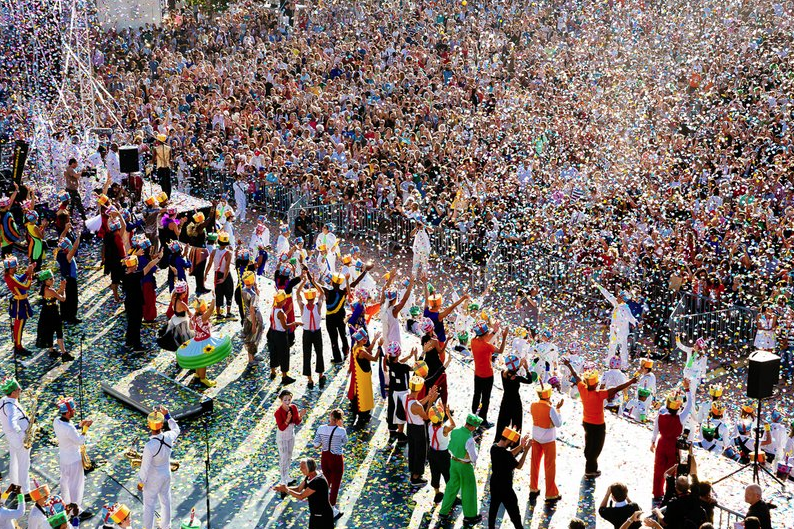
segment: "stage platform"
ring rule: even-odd
[[[213,400],[158,372],[148,369],[143,369],[135,372],[114,384],[104,381],[100,383],[103,391],[147,416],[157,405],[163,405],[168,408],[171,416],[176,420],[191,418],[213,410]]]

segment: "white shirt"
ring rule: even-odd
[[[30,424],[30,422],[26,414],[19,404],[17,400],[11,397],[4,397],[1,402],[0,420],[2,424],[2,429],[11,446],[21,448],[24,440],[25,434]]]
[[[554,406],[550,406],[550,419],[553,427],[549,428],[544,428],[533,425],[532,436],[533,440],[543,444],[555,441],[556,439],[556,428],[560,427],[562,423],[561,416],[558,411]]]
[[[40,510],[36,504],[33,504],[29,515],[27,529],[50,529],[50,526],[48,522],[47,516]]]
[[[437,425],[430,423],[428,426],[428,437],[429,447],[437,451],[443,451],[448,449],[449,441],[450,441],[449,436],[444,434],[444,430],[445,428],[443,424]]]
[[[25,501],[20,501],[16,509],[12,510],[5,508],[0,508],[0,529],[16,529],[13,521],[20,518],[24,515],[25,509]]]
[[[111,178],[112,182],[117,184],[121,184],[122,176],[120,170],[120,162],[118,153],[111,150],[106,157],[106,164],[108,173]]]
[[[629,307],[626,303],[618,303],[616,297],[607,291],[600,285],[595,285],[599,290],[612,305],[613,309],[610,330],[620,334],[628,334],[630,324],[636,325],[638,322],[632,314]]]
[[[264,247],[270,245],[270,233],[269,228],[265,227],[262,233],[258,235],[255,230],[251,237],[249,243],[249,247],[253,252],[257,252],[260,245]]]
[[[63,421],[60,417],[56,417],[53,422],[53,429],[58,440],[61,465],[67,465],[81,461],[80,447],[85,444],[85,436],[80,433],[72,422],[68,421]]]
[[[175,441],[181,431],[174,418],[169,418],[168,423],[170,431],[151,436],[143,450],[141,468],[139,472],[139,481],[146,486],[147,481],[153,474],[170,475],[170,458]]]

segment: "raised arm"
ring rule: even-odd
[[[596,287],[602,294],[613,306],[617,306],[617,300],[615,296],[609,292],[602,286],[599,284],[594,282],[594,283]]]

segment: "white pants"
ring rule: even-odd
[[[412,275],[415,277],[420,277],[421,272],[428,273],[429,271],[429,253],[421,252],[414,252],[413,254]]]
[[[10,460],[9,465],[9,478],[12,484],[20,485],[23,493],[30,493],[29,473],[30,467],[30,449],[26,449],[22,446],[9,445]]]
[[[290,481],[289,476],[291,462],[295,441],[294,436],[292,436],[281,438],[279,430],[276,438],[279,454],[279,460],[280,480],[279,484],[286,484]]]
[[[143,491],[144,510],[143,513],[143,527],[146,529],[154,529],[154,513],[158,498],[162,510],[161,514],[160,529],[171,529],[171,477],[170,473],[159,473],[155,472],[150,476],[145,485]]]
[[[61,477],[60,481],[61,495],[65,504],[76,503],[82,510],[82,503],[84,494],[85,478],[84,470],[81,461],[70,463],[61,463]]]
[[[629,352],[628,351],[628,338],[629,334],[628,331],[623,332],[622,330],[618,330],[618,331],[610,329],[609,347],[608,348],[607,364],[619,348],[620,352],[621,365],[621,369],[627,369],[629,364],[628,363]]]
[[[237,205],[237,210],[235,213],[235,215],[240,222],[245,222],[246,218],[247,204],[247,198],[243,195],[241,196],[235,195],[235,201]]]

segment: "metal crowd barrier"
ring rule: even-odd
[[[746,517],[742,514],[732,510],[716,503],[714,510],[714,519],[713,523],[716,529],[734,529],[736,522],[743,522]]]
[[[470,286],[477,288],[497,284],[504,288],[521,288],[536,285],[545,293],[563,297],[578,311],[597,315],[604,310],[602,297],[585,278],[592,271],[590,266],[576,262],[558,248],[539,245],[529,248],[516,244],[499,243],[489,253],[482,240],[472,241],[468,235],[457,230],[435,227],[430,237],[433,256],[466,265],[471,271]],[[645,299],[648,310],[643,316],[645,332],[651,332],[656,345],[665,348],[674,347],[676,334],[688,343],[701,336],[712,339],[720,347],[738,350],[752,343],[755,331],[754,314],[752,310],[694,294],[676,291],[660,281],[641,276],[643,272],[627,270],[606,278],[607,288],[614,282],[627,281],[635,286],[635,293]],[[339,235],[371,240],[388,254],[411,246],[414,222],[403,215],[355,203],[317,204],[298,188],[289,188],[277,184],[264,186],[257,191],[261,203],[268,211],[286,219],[292,229],[299,210],[304,208],[313,219],[318,231],[324,223],[331,222]]]

